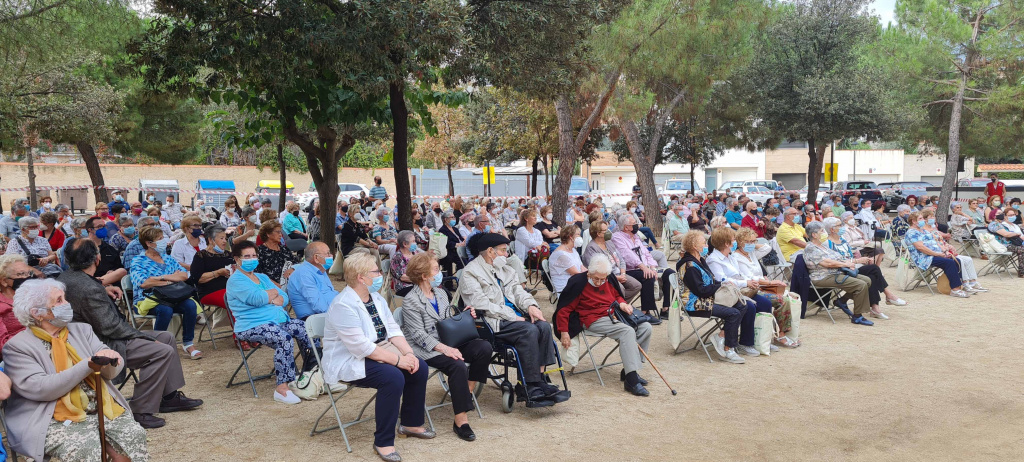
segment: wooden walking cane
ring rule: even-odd
[[[99,433],[99,439],[101,447],[101,461],[106,462],[110,460],[107,453],[107,447],[105,435],[105,428],[103,404],[103,392],[105,388],[101,370],[103,366],[112,365],[117,365],[117,359],[100,356],[93,356],[90,360],[89,365],[97,385],[95,389],[97,402],[98,427]]]
[[[657,367],[650,359],[646,352],[638,344],[638,348],[647,361],[658,374],[666,385],[671,391],[672,395],[677,395],[677,391],[673,388],[671,386]]]

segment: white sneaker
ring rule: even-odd
[[[273,398],[274,398],[274,401],[282,403],[291,405],[300,403],[301,399],[294,394],[291,390],[288,390],[284,396],[275,390]]]
[[[727,361],[736,364],[745,364],[745,359],[736,354],[736,349],[731,349],[726,351],[722,358]]]
[[[975,282],[972,286],[972,289],[976,292],[982,293],[983,292],[989,292],[989,289],[982,287],[979,283]]]
[[[950,296],[958,298],[969,298],[969,294],[968,294],[962,290],[955,290],[951,291]]]
[[[753,347],[744,345],[740,345],[735,349],[741,354],[751,356],[758,356],[761,354]]]
[[[780,349],[779,347],[774,344],[770,344],[770,352],[774,353],[779,351]]]
[[[907,302],[901,298],[897,298],[893,300],[886,299],[886,304],[888,305],[901,306],[906,306]]]
[[[724,338],[718,335],[712,335],[709,339],[719,356],[726,357],[726,354],[724,348]]]

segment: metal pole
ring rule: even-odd
[[[831,162],[829,162],[833,165],[833,169],[834,169],[835,161],[835,143],[836,142],[832,141],[831,146]],[[831,179],[830,177],[830,182],[834,182],[836,181],[837,173],[836,171],[832,170]],[[831,183],[829,189],[831,189]]]

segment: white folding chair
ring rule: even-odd
[[[702,348],[710,362],[714,362],[707,347],[715,348],[708,339],[723,327],[724,323],[722,319],[712,316],[707,318],[698,326],[685,308],[688,293],[680,282],[686,266],[680,267],[679,277],[670,279],[670,283],[672,287],[673,298],[679,305],[681,315],[680,319],[680,323],[689,323],[692,333],[681,340],[679,346],[673,353],[676,354],[687,351],[695,350],[699,347]],[[697,339],[692,347],[684,349],[682,348],[691,337]],[[702,333],[701,331],[707,327]]]
[[[916,265],[910,255],[909,243],[904,242],[903,245],[906,250],[908,259],[911,264],[907,265],[913,267],[912,279],[903,290],[908,291],[914,290],[924,284],[929,290],[934,296],[938,278],[942,271],[936,267],[930,267],[923,270]]]
[[[549,259],[544,259],[541,263],[542,271],[547,277],[549,281],[552,280],[549,268]],[[560,292],[555,291],[553,284],[552,287],[552,291],[549,295],[549,303],[553,304],[557,302]]]
[[[979,272],[979,276],[984,276],[994,274],[1002,278],[1004,273],[1009,274],[1014,265],[1013,254],[1009,252],[986,252],[980,244],[983,239],[990,239],[986,235],[992,234],[988,231],[979,229],[974,231],[974,237],[979,241],[979,251],[984,253],[988,258],[988,262]]]
[[[363,417],[367,408],[375,400],[377,395],[376,391],[365,403],[354,420],[343,422],[336,402],[356,387],[349,384],[335,396],[332,385],[327,382],[319,351],[315,347],[313,350],[320,374],[325,384],[329,384],[325,388],[329,397],[329,404],[316,420],[309,436],[332,430],[336,428],[341,431],[348,452],[352,453],[352,449],[347,436],[346,428],[374,419],[374,416]],[[308,317],[305,322],[306,332],[311,341],[323,340],[327,316],[327,313],[318,313]],[[320,421],[326,416],[327,412],[333,410],[337,425],[326,428],[319,428]]]
[[[767,275],[769,279],[790,280],[792,277],[792,267],[794,266],[785,259],[778,243],[776,239],[771,239],[766,241],[776,253],[779,263],[775,265],[765,265],[768,274]]]

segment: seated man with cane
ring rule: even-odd
[[[635,310],[624,300],[623,289],[615,279],[607,277],[612,273],[611,264],[606,256],[598,254],[591,258],[591,264],[587,272],[577,273],[571,277],[560,295],[554,316],[556,323],[556,332],[560,337],[562,345],[568,349],[572,338],[582,332],[610,337],[619,344],[619,352],[623,366],[619,379],[625,382],[624,389],[636,396],[649,396],[648,390],[643,386],[648,383],[636,373],[641,367],[642,357],[637,347],[648,349],[652,331],[651,325],[647,322],[640,323],[635,330],[627,324],[616,318],[611,306],[615,301],[626,315],[630,315]]]

